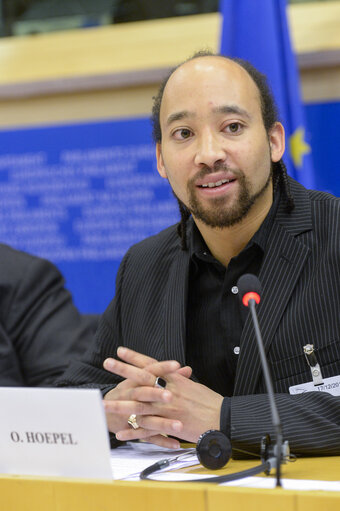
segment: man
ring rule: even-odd
[[[0,243],[0,386],[50,386],[64,372],[70,360],[83,354],[93,338],[98,322],[97,315],[80,315],[73,303],[71,295],[64,287],[64,280],[56,267],[46,260],[13,249]]]
[[[124,258],[119,271],[115,298],[103,315],[96,338],[96,345],[86,362],[74,364],[65,375],[64,385],[98,384],[103,392],[108,425],[118,440],[143,439],[168,447],[178,447],[175,437],[195,443],[205,430],[220,429],[231,438],[234,454],[240,449],[258,452],[262,435],[273,434],[268,399],[250,315],[239,303],[237,281],[243,273],[257,274],[262,284],[262,300],[258,307],[258,317],[272,374],[276,400],[283,427],[283,434],[295,454],[340,454],[340,398],[325,392],[312,392],[290,395],[288,388],[312,381],[311,372],[303,348],[311,343],[324,379],[340,374],[340,318],[339,314],[340,258],[340,200],[326,194],[307,190],[288,177],[281,159],[284,152],[284,129],[278,121],[274,103],[263,76],[246,62],[200,53],[176,68],[162,86],[154,102],[153,117],[158,172],[168,180],[180,204],[182,222],[132,247]],[[157,376],[163,377],[166,388],[155,386]]]

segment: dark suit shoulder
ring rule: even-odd
[[[294,208],[291,212],[287,212],[285,200],[281,201],[278,212],[276,216],[277,221],[289,232],[294,235],[299,235],[304,232],[314,231],[327,236],[329,229],[332,229],[340,215],[340,199],[329,193],[316,190],[307,189],[302,185],[293,179],[289,177],[289,183],[294,202]],[[336,238],[339,238],[339,233],[335,233]]]
[[[139,266],[149,266],[153,264],[166,264],[173,258],[175,254],[181,251],[180,239],[177,232],[177,223],[165,229],[153,236],[149,237],[134,245],[128,250],[128,255],[130,262],[134,262],[138,261]]]
[[[172,245],[178,245],[180,248],[180,240],[179,236],[177,232],[177,228],[178,224],[173,224],[156,234],[148,237],[137,243],[131,247],[142,250],[154,250],[158,247],[164,247],[168,248],[169,244]]]
[[[339,211],[340,207],[340,198],[333,195],[329,193],[315,190],[308,190],[308,194],[312,204],[323,203],[326,208],[330,208],[334,210],[335,211]]]
[[[0,317],[7,315],[7,308],[11,303],[19,289],[25,286],[30,294],[34,293],[32,287],[36,288],[36,282],[40,282],[43,279],[49,283],[60,282],[63,286],[64,280],[60,272],[51,262],[33,255],[14,249],[4,244],[0,244],[0,300],[1,308]]]
[[[326,249],[333,254],[334,259],[334,263],[338,265],[340,261],[340,199],[327,193],[319,192],[315,192],[311,194],[311,207],[313,226],[315,237],[315,242],[319,249],[321,248]]]
[[[108,322],[112,323],[112,312],[111,307],[116,307],[131,311],[140,306],[140,297],[143,297],[143,310],[148,309],[153,310],[158,297],[160,299],[168,282],[173,266],[182,257],[186,258],[186,253],[182,252],[180,239],[177,233],[177,226],[173,225],[157,234],[147,238],[131,247],[124,257],[117,274],[115,298],[104,314]]]
[[[0,268],[0,284],[5,280],[12,280],[10,281],[20,280],[22,274],[26,273],[28,265],[34,264],[49,268],[51,270],[53,269],[57,274],[61,275],[58,269],[50,261],[13,248],[7,245],[0,243],[0,259],[1,263]]]
[[[321,191],[312,189],[307,189],[301,184],[289,176],[289,184],[292,191],[295,199],[307,199],[312,202],[327,202],[330,207],[336,207],[334,208],[340,207],[340,198],[335,196],[328,192]]]

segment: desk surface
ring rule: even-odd
[[[12,476],[2,475],[0,479],[0,511],[110,511],[114,510],[125,511],[214,511],[234,509],[230,506],[236,506],[237,511],[340,511],[340,492],[283,490],[279,488],[270,490],[234,487],[223,487],[205,483],[170,483],[142,481],[138,482],[116,481],[108,482],[71,479]],[[297,479],[313,479],[335,481],[340,480],[340,457],[299,459],[282,467],[282,477]],[[258,463],[246,460],[238,461],[233,460],[217,474],[234,472],[254,466]],[[196,472],[203,469],[191,469],[191,472]]]

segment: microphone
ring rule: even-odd
[[[251,274],[245,274],[238,279],[237,285],[239,292],[239,296],[244,306],[249,306],[249,300],[254,299],[257,305],[259,304],[262,290],[261,289],[261,285],[259,279],[255,275]]]
[[[259,352],[267,391],[269,399],[272,421],[276,434],[276,443],[274,447],[274,455],[276,455],[276,486],[281,486],[281,482],[280,478],[282,458],[286,461],[288,446],[288,441],[283,445],[284,451],[282,454],[282,429],[277,407],[275,401],[273,387],[266,356],[264,349],[263,342],[258,322],[257,314],[255,309],[256,305],[260,303],[261,295],[261,285],[259,280],[255,275],[249,274],[245,274],[239,278],[237,285],[239,292],[239,296],[244,306],[249,307],[252,317]],[[266,450],[268,449],[268,444],[262,447]]]
[[[280,420],[274,397],[273,388],[258,322],[255,307],[261,301],[261,285],[257,277],[251,274],[245,274],[239,278],[237,285],[239,292],[239,296],[244,306],[249,307],[251,312],[267,390],[269,398],[272,421],[276,434],[276,444],[272,446],[268,433],[261,440],[261,464],[253,468],[221,476],[190,480],[185,482],[224,483],[256,475],[264,471],[268,476],[272,468],[276,468],[276,486],[281,486],[280,473],[281,463],[289,460],[289,450],[288,441],[282,442],[282,432]],[[223,467],[230,459],[232,452],[231,441],[221,431],[209,430],[200,436],[196,448],[197,457],[201,464],[207,468],[215,470]],[[149,479],[151,474],[170,465],[171,459],[160,461],[141,472],[140,479]],[[254,454],[238,449],[234,449],[247,454]]]

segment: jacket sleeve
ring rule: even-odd
[[[6,309],[2,311],[2,328],[6,333],[7,338],[11,341],[21,373],[21,380],[10,384],[33,386],[49,386],[62,374],[71,360],[84,354],[87,347],[92,340],[98,323],[98,317],[94,315],[81,315],[74,304],[71,295],[64,285],[64,279],[55,266],[46,260],[13,251],[13,256],[16,264],[9,265],[9,280],[12,284],[2,291],[7,292]]]
[[[340,397],[324,392],[310,392],[294,395],[280,393],[274,394],[282,426],[283,440],[288,440],[291,452],[296,455],[318,456],[323,455],[340,455]],[[275,433],[273,429],[269,401],[267,394],[255,394],[253,395],[235,396],[231,398],[231,438],[234,458],[245,457],[237,449],[259,453],[261,438],[268,433],[275,442]]]

